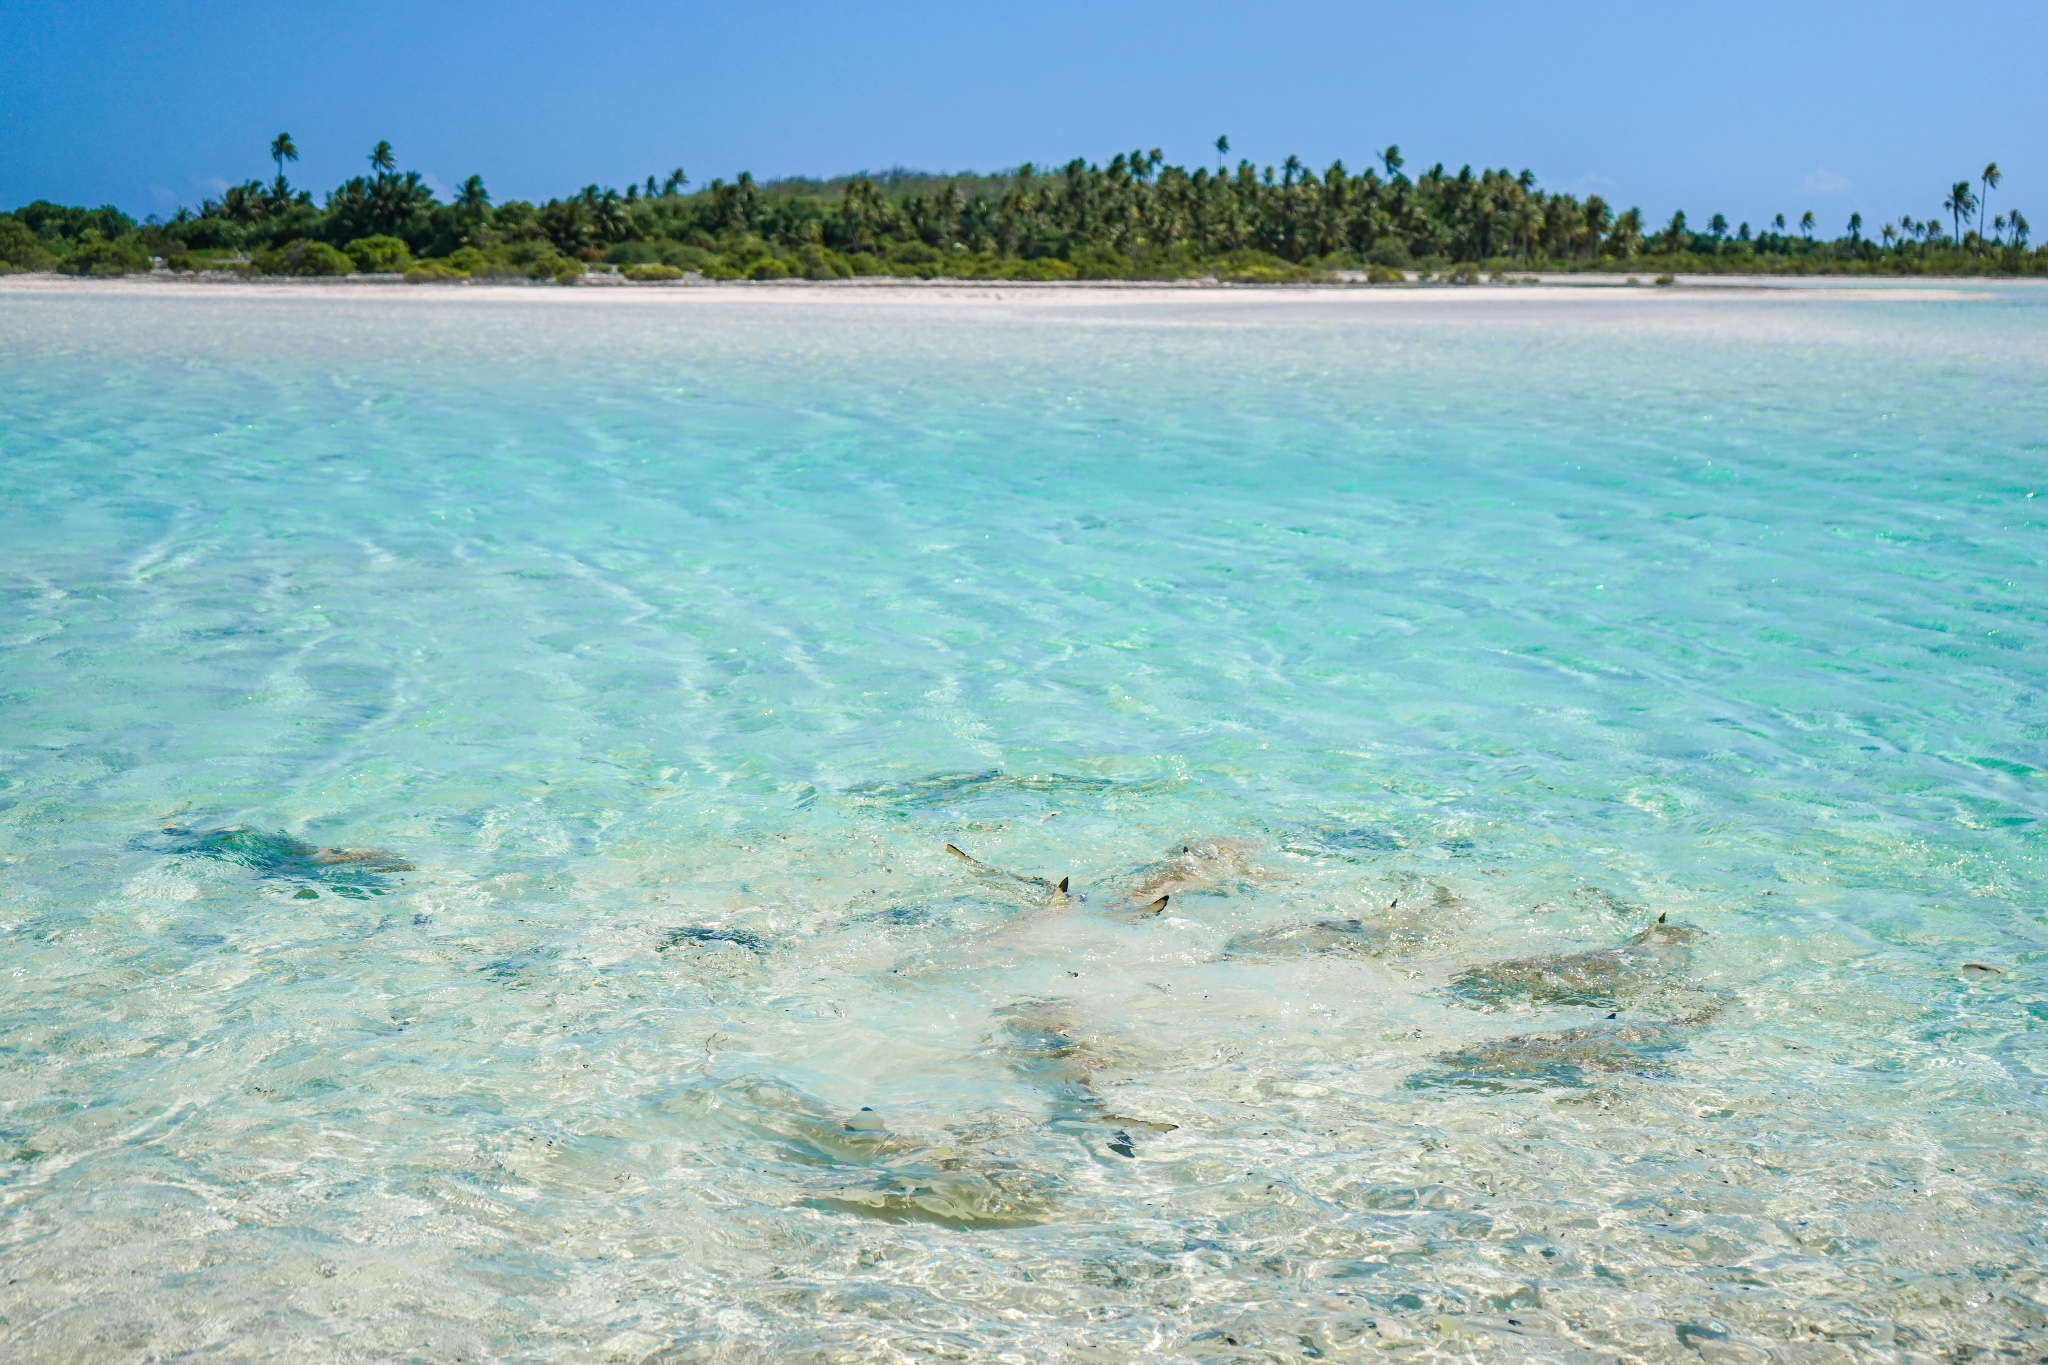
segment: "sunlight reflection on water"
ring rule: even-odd
[[[148,292],[0,293],[0,918],[10,962],[0,992],[0,1342],[24,1357],[311,1354],[450,1359],[1344,1358],[1393,1344],[1476,1358],[1757,1358],[1772,1349],[1901,1359],[2038,1345],[2048,1318],[2041,1264],[2042,518],[2046,298],[2018,289],[1929,298],[1010,294],[695,296],[595,301],[559,293]]]

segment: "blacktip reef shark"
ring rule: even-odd
[[[1184,841],[1159,861],[1135,870],[1121,896],[1130,904],[1149,904],[1156,896],[1161,907],[1169,896],[1195,894],[1224,894],[1237,887],[1269,879],[1271,874],[1255,862],[1258,846],[1246,840],[1220,839]]]
[[[1588,1083],[1590,1073],[1650,1075],[1662,1069],[1664,1058],[1683,1049],[1688,1038],[1721,1012],[1723,1001],[1709,1000],[1673,1018],[1636,1022],[1616,1021],[1613,1015],[1600,1024],[1505,1037],[1438,1054],[1435,1060],[1444,1070],[1410,1076],[1405,1084],[1411,1089],[1454,1088],[1509,1090],[1554,1085],[1578,1088]]]
[[[397,855],[378,849],[317,846],[285,833],[259,830],[238,825],[206,830],[166,824],[161,832],[171,840],[166,851],[175,855],[205,857],[244,866],[263,878],[301,882],[298,898],[313,899],[318,894],[310,883],[320,884],[336,894],[356,898],[384,894],[389,874],[414,870],[413,865]]]
[[[1035,912],[1063,912],[1084,901],[1085,897],[1071,894],[1071,877],[1062,877],[1056,884],[1045,878],[1011,873],[978,860],[950,842],[945,845],[945,851],[967,865],[981,881],[1007,891],[1017,887],[1030,887],[1034,894],[1025,908]],[[1134,918],[1151,918],[1163,913],[1169,905],[1169,895],[1161,894],[1147,903],[1129,908]]]
[[[1691,945],[1702,936],[1698,928],[1670,922],[1662,913],[1651,924],[1620,946],[1571,954],[1512,960],[1464,969],[1451,980],[1451,994],[1479,1007],[1495,1007],[1513,1001],[1611,1008],[1654,987],[1663,976],[1683,968],[1689,958]]]
[[[778,1158],[796,1171],[809,1168],[813,1176],[798,1179],[799,1202],[818,1209],[858,1215],[892,1223],[926,1223],[961,1231],[1024,1227],[1048,1221],[1060,1182],[1056,1174],[988,1149],[986,1134],[979,1140],[941,1131],[919,1136],[899,1134],[871,1107],[843,1117],[784,1083],[763,1078],[742,1078],[688,1092],[682,1103],[705,1118],[733,1126],[771,1144]]]
[[[1434,884],[1435,898],[1425,903],[1410,894],[1394,898],[1382,913],[1372,918],[1348,917],[1296,922],[1236,936],[1225,945],[1225,957],[1300,956],[1332,954],[1353,954],[1371,957],[1399,956],[1417,951],[1441,933],[1445,917],[1466,904],[1447,887]]]

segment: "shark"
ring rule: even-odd
[[[1412,1089],[1445,1087],[1502,1090],[1549,1084],[1579,1087],[1589,1082],[1589,1074],[1653,1074],[1723,1007],[1722,1000],[1708,999],[1676,1017],[1646,1021],[1618,1021],[1612,1013],[1601,1023],[1558,1030],[1514,1035],[1439,1054],[1435,1060],[1443,1070],[1411,1076],[1406,1083]]]
[[[378,849],[317,846],[281,832],[259,830],[240,825],[202,831],[175,825],[163,827],[162,833],[170,839],[167,851],[175,855],[206,857],[247,867],[263,878],[302,882],[301,898],[318,896],[311,884],[319,883],[339,895],[357,897],[385,894],[389,875],[415,869],[399,855]]]
[[[1168,852],[1164,858],[1136,870],[1126,878],[1119,896],[1127,906],[1142,907],[1159,899],[1162,910],[1164,898],[1194,894],[1221,894],[1248,883],[1267,880],[1271,874],[1255,862],[1259,846],[1243,839],[1187,840]]]
[[[1683,967],[1702,932],[1690,926],[1673,923],[1662,913],[1650,925],[1619,946],[1579,953],[1513,960],[1465,968],[1451,980],[1451,994],[1469,1004],[1486,1009],[1517,1001],[1610,1009],[1654,987],[1660,979]]]
[[[1007,899],[1024,901],[1026,909],[1033,912],[1062,913],[1085,901],[1085,896],[1075,894],[1071,888],[1071,877],[1063,876],[1056,884],[1045,878],[1012,873],[995,867],[971,856],[950,841],[945,846],[945,851],[968,866],[979,881]],[[1138,918],[1149,918],[1164,912],[1169,903],[1170,896],[1162,893],[1141,905],[1126,906],[1127,912]]]

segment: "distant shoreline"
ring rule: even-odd
[[[396,274],[325,277],[198,275],[163,272],[99,278],[44,272],[0,274],[0,297],[61,294],[129,295],[236,294],[247,296],[390,295],[425,298],[484,297],[746,298],[1082,295],[1263,296],[1302,295],[1419,299],[1499,298],[1520,295],[1626,295],[1643,297],[1721,295],[1805,295],[1835,297],[1976,298],[2004,288],[2048,288],[2048,282],[2020,277],[1946,276],[1887,277],[1681,274],[1664,283],[1612,274],[1529,272],[1501,282],[1456,283],[1410,281],[1404,284],[1331,281],[1255,283],[1202,280],[1078,280],[1038,281],[864,277],[847,280],[707,280],[640,282],[594,276],[569,286],[507,278],[413,283]]]

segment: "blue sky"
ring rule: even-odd
[[[1547,187],[1598,193],[1662,220],[1673,208],[1758,222],[1811,209],[1830,233],[1855,209],[1870,222],[1934,215],[1947,185],[1996,159],[2007,179],[1992,208],[2022,207],[2048,238],[2048,3],[1731,3],[1703,5],[1045,3],[1029,6],[912,4],[468,3],[452,0],[297,5],[226,0],[0,0],[0,208],[40,197],[160,214],[272,169],[264,147],[288,129],[304,153],[292,179],[321,190],[362,169],[371,144],[389,138],[403,164],[445,187],[478,172],[496,197],[543,198],[684,167],[695,184],[750,169],[758,179],[890,167],[989,169],[1159,146],[1174,161],[1212,159],[1217,134],[1262,165],[1296,152],[1318,167],[1337,157],[1359,169],[1391,141],[1411,162],[1529,167]]]

